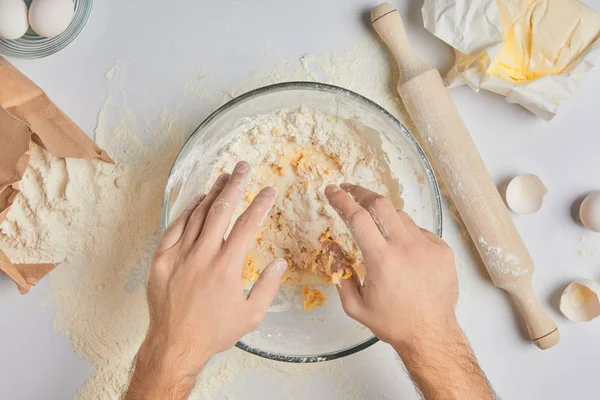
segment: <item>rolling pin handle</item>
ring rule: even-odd
[[[541,305],[535,295],[532,288],[531,275],[523,277],[514,284],[514,286],[505,289],[511,296],[519,308],[526,324],[529,336],[534,344],[543,350],[547,349],[557,344],[560,340],[560,336],[559,331],[556,325]]]
[[[374,8],[371,13],[371,18],[373,26],[376,31],[388,47],[399,66],[401,73],[399,84],[400,85],[412,79],[433,68],[419,59],[412,49],[407,37],[402,19],[397,10],[389,3],[384,3]]]

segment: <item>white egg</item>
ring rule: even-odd
[[[74,11],[74,4],[73,0],[33,0],[29,10],[29,22],[33,30],[40,36],[50,38],[58,35],[65,31],[73,19]]]
[[[505,197],[508,205],[513,211],[519,214],[531,214],[537,212],[542,206],[544,198],[547,193],[546,187],[538,176],[531,174],[525,174],[514,177],[507,186]]]
[[[27,31],[29,26],[28,19],[28,13],[27,6],[23,0],[0,0],[0,38],[12,40],[17,39],[24,35]]]
[[[586,197],[582,203],[579,212],[580,219],[584,226],[589,229],[596,232],[600,232],[600,192],[593,192]]]
[[[568,319],[574,322],[588,322],[600,316],[600,284],[591,280],[584,279],[584,280],[575,281],[568,285],[561,296],[560,303],[560,310]]]

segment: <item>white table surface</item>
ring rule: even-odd
[[[506,399],[568,399],[597,397],[600,353],[600,319],[586,324],[572,324],[557,312],[557,296],[570,280],[600,277],[600,256],[578,257],[578,250],[600,247],[600,234],[589,233],[571,219],[571,206],[583,194],[600,187],[600,132],[600,71],[596,68],[587,75],[575,98],[565,103],[552,123],[543,123],[518,106],[507,104],[501,97],[486,93],[477,94],[464,87],[453,90],[453,96],[492,175],[498,184],[517,173],[537,173],[550,189],[544,206],[537,215],[514,218],[537,264],[533,282],[538,295],[559,325],[562,338],[560,345],[543,353],[525,339],[507,297],[471,264],[464,267],[473,277],[457,311],[482,367],[495,388]],[[127,83],[139,94],[132,97],[132,108],[140,113],[166,106],[172,99],[164,94],[182,77],[202,71],[211,77],[210,86],[215,93],[230,89],[250,72],[267,65],[271,56],[294,60],[306,53],[325,52],[343,48],[364,36],[369,28],[364,22],[365,13],[378,2],[369,0],[305,1],[234,0],[213,2],[145,0],[96,1],[87,26],[74,42],[58,54],[39,60],[11,60],[38,85],[88,134],[92,134],[109,86],[104,74],[121,58],[136,78]],[[39,304],[50,293],[47,279],[25,296],[20,296],[8,278],[0,276],[0,399],[64,399],[73,397],[93,369],[77,356],[67,338],[51,329],[52,312]],[[346,359],[344,365],[364,398],[415,399],[410,382],[405,378],[386,345],[381,344]],[[445,71],[452,63],[452,51],[422,28],[419,1],[393,1],[404,16],[411,41],[421,57]],[[319,381],[317,388],[308,386],[294,395],[299,399],[314,399],[328,392],[327,381]],[[248,383],[247,398],[277,398],[276,394],[262,391],[260,378]],[[458,259],[466,257],[460,242],[455,242]],[[196,115],[199,123],[211,110],[201,108]],[[589,4],[600,10],[600,0],[587,0]],[[451,232],[453,220],[445,218]],[[587,242],[579,242],[583,233]]]

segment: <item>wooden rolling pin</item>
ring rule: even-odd
[[[533,262],[494,183],[491,178],[461,117],[449,94],[438,71],[420,60],[413,52],[407,39],[400,13],[388,3],[383,3],[372,10],[371,16],[374,28],[391,51],[399,67],[400,78],[397,89],[401,98],[420,134],[421,141],[434,165],[437,172],[445,184],[484,263],[495,285],[509,293],[522,312],[530,338],[540,349],[546,349],[558,343],[560,338],[557,326],[541,306],[532,289]]]

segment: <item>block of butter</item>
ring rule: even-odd
[[[425,28],[453,47],[456,54],[455,64],[446,77],[446,83],[450,87],[466,84],[476,91],[483,89],[503,95],[508,102],[519,104],[545,120],[550,120],[555,116],[562,101],[572,96],[581,77],[592,68],[600,52],[600,13],[576,0],[425,0],[422,11]]]

